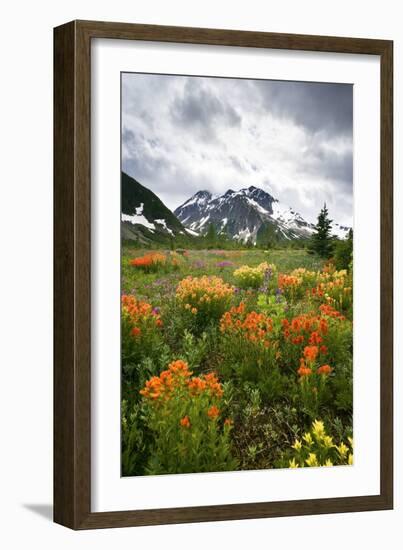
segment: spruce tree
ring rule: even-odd
[[[206,239],[208,248],[213,248],[217,246],[217,232],[215,227],[213,223],[210,223],[208,229],[206,236]]]
[[[331,235],[331,225],[333,220],[330,220],[326,203],[325,203],[319,214],[317,223],[315,227],[315,231],[312,236],[310,250],[317,253],[321,258],[330,258],[333,252],[334,241]]]
[[[347,238],[342,240],[337,241],[335,245],[334,256],[335,267],[339,270],[344,269],[349,269],[353,258],[353,232],[351,228],[348,233]]]

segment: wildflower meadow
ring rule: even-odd
[[[277,468],[292,468],[349,465],[353,463],[352,403],[352,267],[338,270],[332,260],[324,260],[304,249],[242,250],[183,250],[176,252],[165,250],[140,250],[124,244],[122,258],[122,296],[121,300],[122,348],[122,476]]]

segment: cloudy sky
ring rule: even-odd
[[[327,202],[331,217],[338,223],[352,225],[353,201],[352,177],[353,155],[352,114],[353,104],[352,85],[160,75],[124,73],[122,77],[122,169],[156,193],[172,211],[199,190],[206,189],[214,193],[222,193],[230,188],[235,190],[252,185],[263,188],[284,203],[294,208],[309,221],[315,221],[323,202]]]

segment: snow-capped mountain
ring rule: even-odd
[[[205,190],[198,192],[173,212],[188,230],[201,234],[206,234],[210,225],[213,224],[217,231],[225,234],[229,237],[245,242],[249,241],[255,242],[269,239],[284,240],[307,238],[313,233],[315,227],[292,208],[283,204],[269,193],[259,188],[253,186],[236,191],[230,190],[221,195],[215,196]],[[345,237],[350,229],[334,224],[335,229],[334,233],[340,238]]]
[[[172,213],[154,193],[126,174],[122,172],[122,237],[147,245],[153,241],[168,244],[173,238],[185,246],[187,241],[206,233],[212,223],[217,232],[242,242],[266,242],[270,240],[289,240],[309,237],[314,232],[314,226],[308,222],[294,209],[283,204],[269,193],[254,186],[237,191],[229,190],[221,195],[213,195],[208,191],[199,191]],[[345,238],[348,234],[349,228],[333,222],[333,234],[339,238]]]
[[[349,232],[351,228],[350,227],[341,225],[333,222],[332,225],[332,234],[338,238],[341,239],[346,239],[348,236]]]

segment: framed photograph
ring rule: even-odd
[[[392,41],[82,21],[72,21],[54,30],[54,521],[74,529],[84,529],[390,509],[393,505],[392,271],[393,151],[393,45]]]

